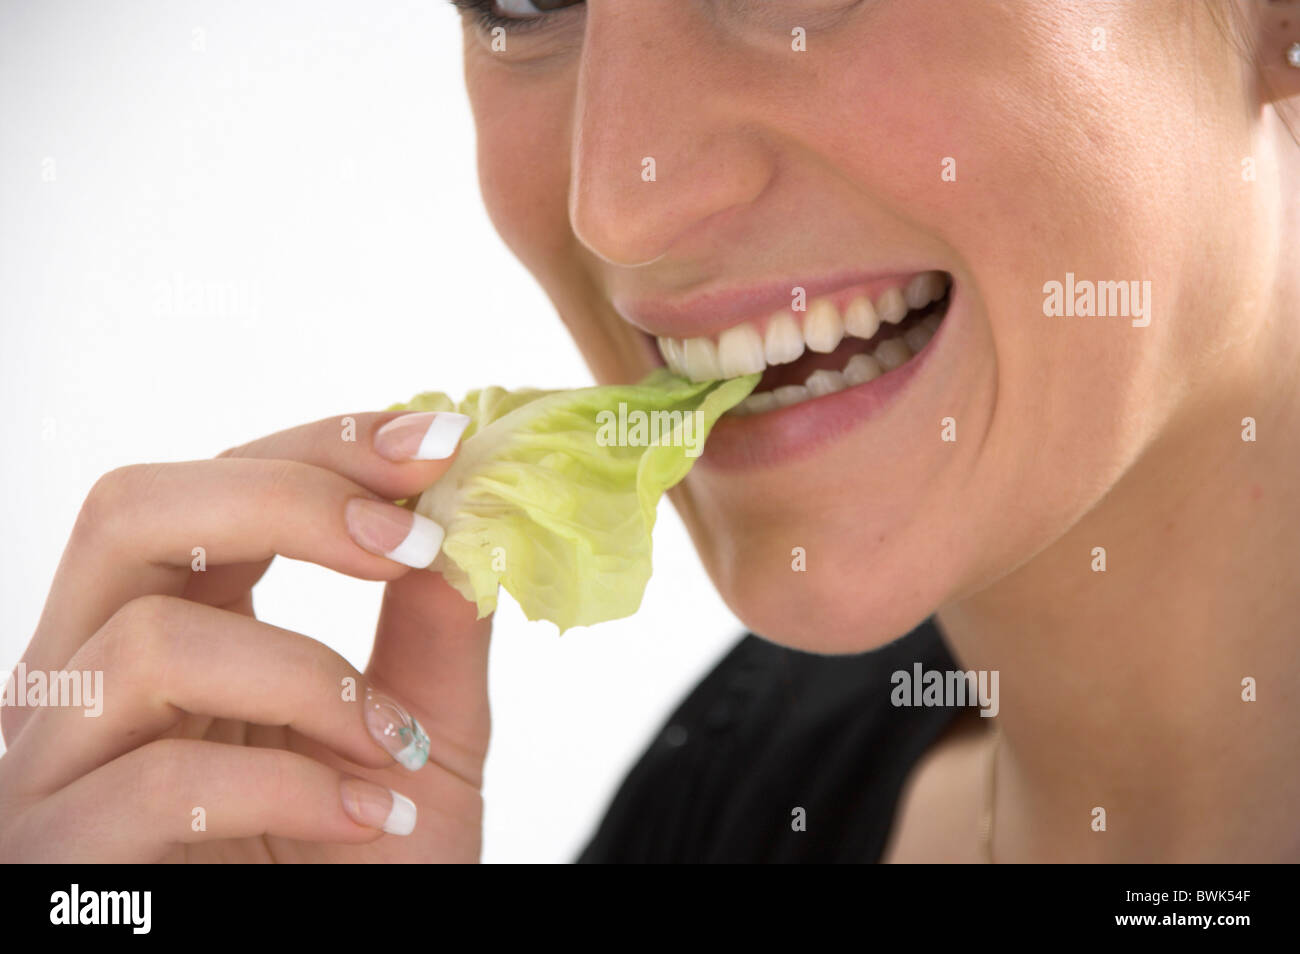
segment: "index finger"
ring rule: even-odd
[[[284,430],[222,452],[216,456],[295,460],[334,471],[384,498],[399,499],[417,494],[435,483],[449,467],[470,417],[449,411],[403,413],[399,411],[361,413],[332,417]]]

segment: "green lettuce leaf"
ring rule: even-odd
[[[447,532],[439,555],[432,565],[467,599],[477,604],[479,618],[496,610],[498,586],[505,586],[529,619],[553,621],[561,631],[630,615],[638,609],[651,572],[651,534],[660,497],[687,475],[716,420],[755,389],[760,375],[709,382],[692,382],[661,369],[638,384],[563,391],[480,389],[456,404],[445,394],[431,391],[390,409],[414,411],[457,411],[471,417],[457,457],[443,477],[420,496],[415,510],[439,523]]]

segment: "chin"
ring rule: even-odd
[[[820,567],[810,558],[805,570],[795,570],[788,547],[765,571],[755,567],[756,560],[745,558],[744,552],[761,552],[761,547],[745,548],[723,560],[705,557],[706,566],[722,598],[749,630],[770,641],[804,651],[825,654],[858,653],[876,649],[908,633],[932,614],[931,601],[913,586],[899,587],[891,577],[874,574],[860,547],[827,559],[835,547],[812,545],[807,552],[823,554]]]

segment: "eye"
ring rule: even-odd
[[[583,0],[495,0],[495,5],[504,16],[530,17],[543,15],[548,12],[574,5]]]
[[[576,6],[585,0],[452,0],[453,4],[464,11],[472,13],[478,26],[483,29],[490,29],[500,26],[509,31],[530,28],[540,24],[549,14],[564,8]]]

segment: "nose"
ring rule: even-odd
[[[630,266],[655,262],[678,243],[707,237],[704,232],[743,210],[763,192],[771,176],[771,165],[745,100],[734,78],[745,74],[732,63],[696,4],[659,0],[588,0],[586,31],[577,85],[570,174],[569,215],[574,234],[594,254],[610,264]]]

